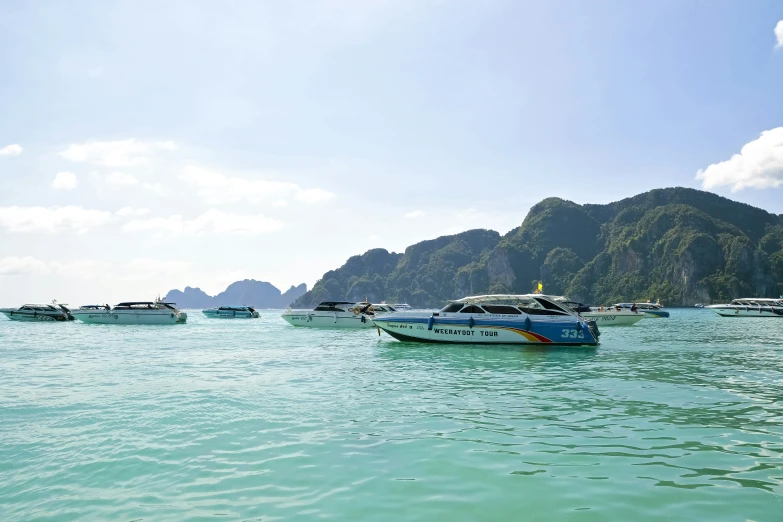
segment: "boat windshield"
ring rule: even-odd
[[[442,313],[454,313],[458,312],[462,309],[463,305],[462,303],[453,302],[448,304],[443,308],[439,311]]]
[[[340,312],[345,312],[347,307],[354,303],[346,302],[324,302],[316,306],[314,310],[315,311]]]

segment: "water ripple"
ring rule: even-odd
[[[706,311],[674,310],[670,320],[646,321],[631,329],[605,329],[599,349],[570,349],[419,345],[396,342],[372,332],[322,332],[291,328],[271,311],[257,321],[208,321],[195,312],[183,327],[112,327],[77,324],[33,325],[0,321],[0,511],[3,520],[200,520],[204,519],[263,520],[330,518],[342,520],[456,520],[536,518],[554,521],[588,516],[596,520],[774,520],[783,510],[783,321],[728,321]]]

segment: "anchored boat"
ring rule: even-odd
[[[356,303],[348,301],[327,301],[321,303],[312,310],[293,310],[289,309],[281,315],[287,322],[295,326],[322,328],[372,328],[374,318],[381,314],[389,314],[397,311],[393,306],[386,304],[373,304],[365,301]]]
[[[174,324],[181,324],[186,322],[187,314],[174,307],[174,303],[168,303],[157,300],[153,302],[122,302],[109,309],[107,306],[89,306],[72,312],[73,316],[83,322],[93,324],[153,325]]]
[[[56,304],[26,304],[18,308],[8,308],[0,309],[0,313],[5,314],[10,320],[19,321],[58,321],[58,322],[75,320],[70,310],[63,305],[54,303]]]
[[[258,318],[260,313],[250,306],[222,306],[217,308],[205,309],[202,313],[209,318],[220,318],[224,319],[245,318]]]
[[[783,317],[783,299],[755,298],[743,298],[733,300],[728,304],[720,304],[705,306],[713,310],[720,315],[726,317]]]
[[[644,313],[647,317],[654,318],[668,318],[670,314],[667,310],[663,310],[663,306],[659,303],[643,302],[638,302],[636,303],[619,303],[614,305],[615,308],[619,307],[619,308],[631,310],[635,306],[638,311]]]
[[[562,301],[558,299],[556,301],[570,308],[584,318],[593,320],[601,326],[630,326],[635,324],[645,317],[645,313],[624,308],[618,307],[610,307],[606,308],[602,307],[593,308],[581,303],[570,301]]]
[[[597,345],[599,333],[595,322],[586,320],[569,308],[545,296],[538,294],[520,295],[488,295],[468,297],[450,302],[438,312],[404,312],[376,317],[373,321],[377,327],[398,340],[406,341],[452,343],[500,344]]]

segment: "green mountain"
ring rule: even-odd
[[[783,294],[783,217],[711,193],[685,188],[657,189],[606,205],[581,205],[557,198],[548,198],[533,206],[521,225],[504,236],[490,230],[473,230],[415,244],[399,255],[379,248],[349,259],[345,265],[324,275],[311,290],[297,300],[295,306],[312,306],[323,300],[336,299],[407,302],[416,307],[435,307],[450,299],[485,293],[529,293],[541,282],[545,292],[595,304],[635,300],[659,300],[670,306],[725,300],[742,296],[775,297]]]

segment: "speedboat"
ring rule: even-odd
[[[153,302],[122,302],[113,307],[93,305],[73,311],[74,317],[85,323],[96,324],[150,325],[177,324],[185,323],[188,315],[174,307],[174,303],[168,303],[157,300]]]
[[[240,318],[258,318],[260,313],[250,306],[220,306],[222,307],[207,309],[203,310],[203,314],[209,318],[223,318],[227,319]]]
[[[705,306],[722,316],[729,317],[783,317],[783,299],[755,298],[741,298],[732,300],[730,304],[718,304]]]
[[[349,301],[326,301],[321,303],[312,310],[287,310],[282,315],[283,319],[294,326],[325,328],[372,328],[374,318],[382,314],[389,314],[397,311],[393,306],[386,304],[373,304],[365,301],[356,303]]]
[[[581,345],[597,346],[599,334],[596,322],[584,319],[571,309],[545,296],[538,294],[519,295],[487,295],[467,297],[450,302],[438,312],[401,312],[374,318],[373,324],[396,339],[404,341],[450,343],[501,344]]]
[[[619,303],[614,305],[615,309],[618,307],[622,309],[627,309],[631,310],[635,307],[639,312],[643,312],[645,316],[652,318],[669,318],[669,311],[663,310],[663,306],[659,303],[643,302],[637,302],[635,303]]]
[[[616,307],[610,307],[606,308],[602,307],[590,307],[584,304],[572,301],[558,301],[567,306],[584,318],[593,320],[602,327],[605,326],[630,326],[635,324],[645,317],[645,313],[624,308]]]
[[[66,306],[54,303],[52,304],[26,304],[18,308],[8,308],[0,309],[0,313],[5,314],[10,320],[19,321],[69,321],[74,320],[74,317]]]

